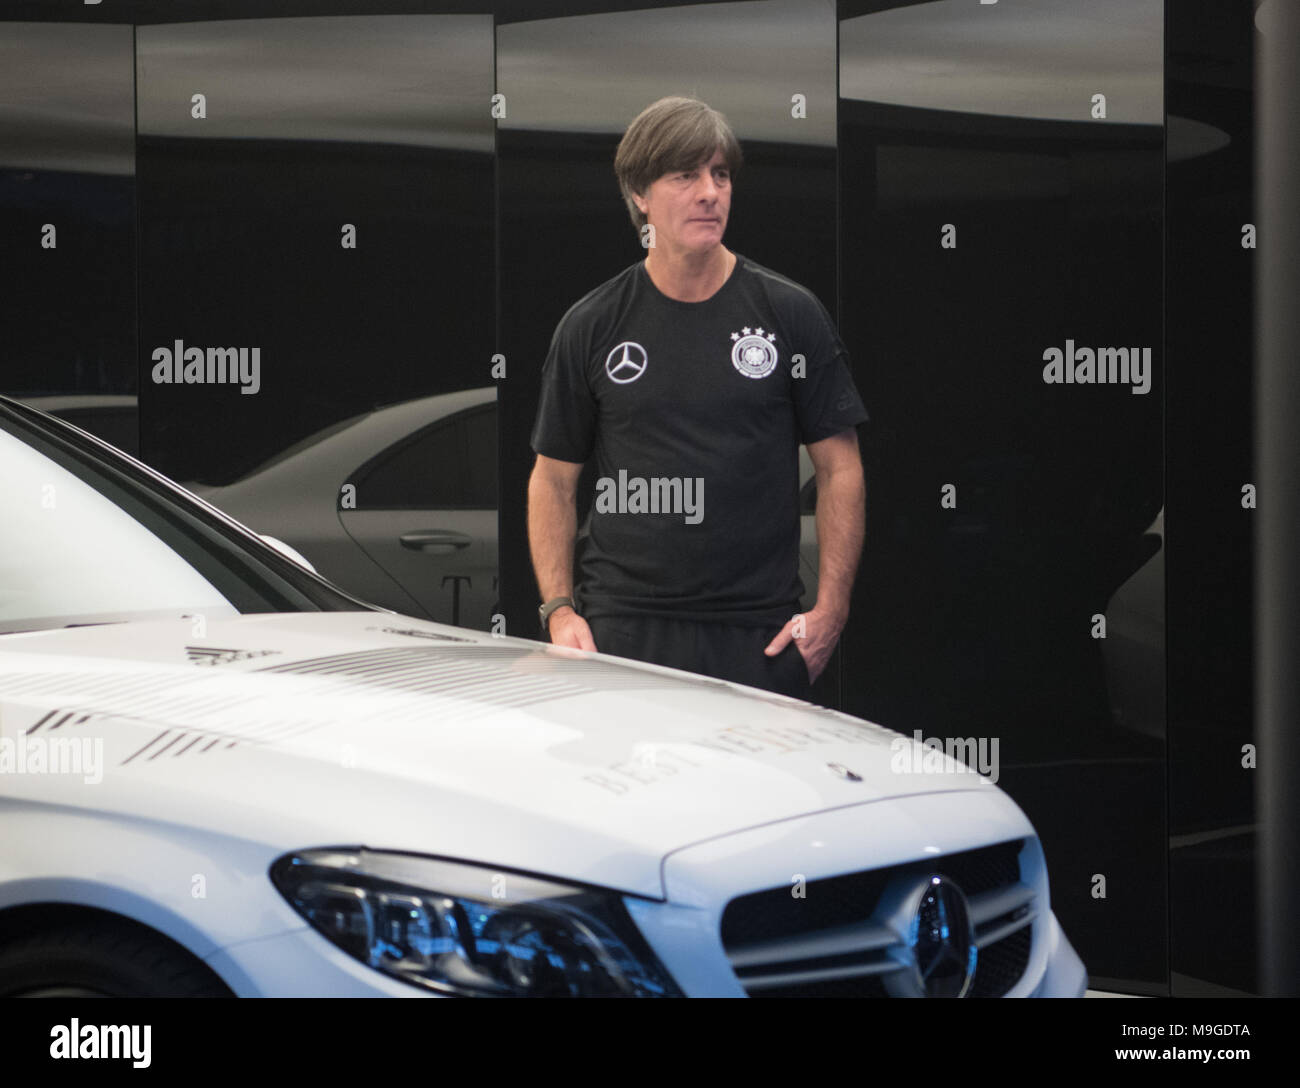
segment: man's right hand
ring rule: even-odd
[[[584,618],[579,615],[572,607],[564,606],[555,610],[548,618],[548,632],[553,645],[593,651],[597,649],[589,626]]]
[[[546,602],[560,596],[572,598],[574,553],[576,534],[576,488],[583,467],[582,463],[562,461],[538,453],[529,482],[528,499],[528,527],[530,548],[541,599]],[[585,650],[596,650],[590,627],[570,605],[555,609],[547,618],[547,633],[553,645]]]

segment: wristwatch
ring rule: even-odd
[[[558,609],[565,606],[575,607],[573,599],[568,596],[560,596],[547,601],[539,607],[539,615],[542,632],[547,635],[549,616]]]

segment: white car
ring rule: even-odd
[[[1023,812],[990,781],[879,726],[784,697],[671,670],[403,617],[355,601],[173,483],[79,430],[0,397],[0,853],[0,995],[543,996],[1081,996],[1086,972],[1051,911],[1043,851]]]

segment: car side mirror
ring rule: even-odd
[[[265,534],[258,534],[259,538],[279,552],[308,570],[314,574],[318,574],[317,570],[304,556],[291,546],[276,538]]]

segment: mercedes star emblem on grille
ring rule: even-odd
[[[935,997],[964,997],[969,992],[976,968],[978,951],[965,895],[955,883],[941,875],[931,874],[919,885],[915,909],[906,939],[914,970],[912,982],[916,987],[916,996]]]

